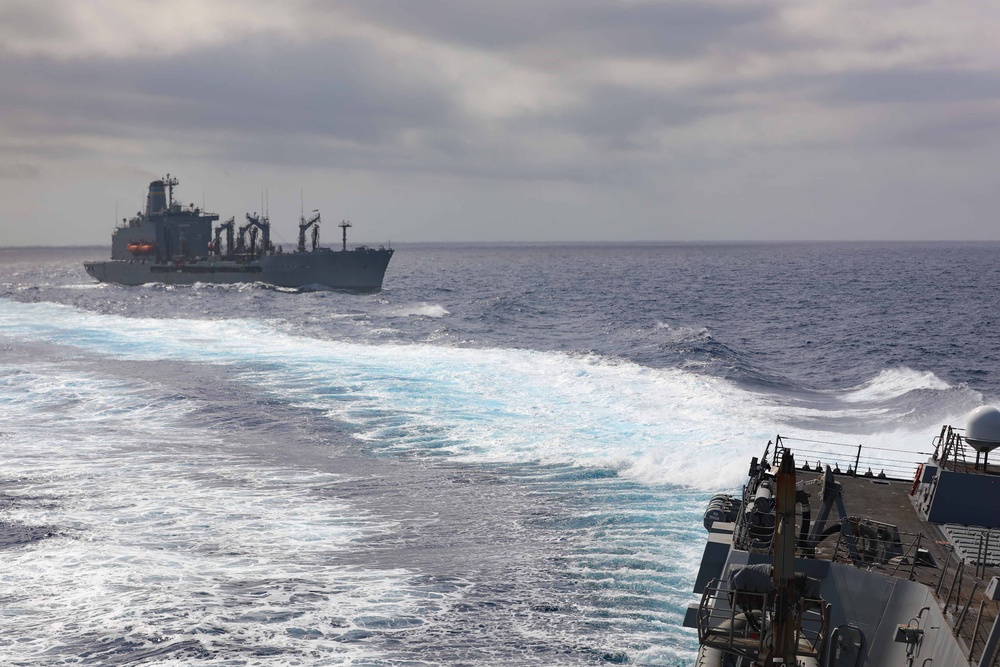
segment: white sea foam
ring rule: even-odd
[[[102,315],[49,304],[20,304],[0,298],[0,339],[60,345],[109,358],[224,365],[233,381],[348,424],[369,447],[411,455],[435,453],[470,462],[536,462],[614,468],[624,476],[651,484],[672,483],[696,490],[670,489],[671,503],[649,520],[639,505],[616,507],[608,525],[581,511],[581,527],[559,528],[558,537],[583,545],[580,556],[564,566],[581,588],[573,594],[574,617],[593,618],[613,609],[628,609],[614,621],[631,636],[668,638],[666,650],[655,646],[629,658],[669,664],[688,657],[693,641],[677,629],[703,536],[696,522],[707,489],[733,488],[744,479],[747,462],[775,432],[820,441],[851,441],[825,426],[832,421],[881,413],[892,426],[871,428],[861,440],[871,446],[926,449],[928,418],[949,419],[954,400],[940,400],[917,417],[885,400],[918,388],[951,396],[955,391],[918,373],[890,375],[830,399],[822,409],[743,389],[726,380],[680,369],[654,369],[604,357],[510,349],[470,349],[421,344],[374,345],[306,337],[287,331],[288,324],[255,320],[159,320]],[[225,653],[227,634],[248,646],[287,651],[281,658],[254,658],[253,663],[351,663],[361,656],[335,635],[390,619],[426,625],[447,605],[403,571],[375,572],[337,566],[336,554],[363,533],[393,528],[308,489],[338,483],[338,477],[251,465],[203,431],[187,429],[189,404],[156,394],[155,387],[64,372],[60,367],[23,366],[0,375],[0,456],[10,464],[3,479],[20,479],[38,500],[11,507],[5,520],[59,526],[61,534],[19,550],[0,569],[7,620],[23,642],[0,649],[0,661],[30,663],[52,646],[47,637],[125,636],[153,647],[195,636],[205,646]],[[527,639],[543,625],[513,613],[502,620]],[[302,632],[322,632],[308,643],[313,653],[302,655]],[[72,649],[62,645],[44,659],[66,657]],[[858,399],[869,385],[890,387]],[[639,607],[620,601],[634,592]],[[378,660],[364,644],[366,660]],[[632,521],[627,530],[608,527]],[[44,622],[52,633],[33,629]]]
[[[675,342],[686,340],[703,340],[711,338],[711,334],[707,328],[703,327],[675,326],[658,320],[655,325],[655,329],[665,332],[668,339]]]
[[[109,356],[136,359],[171,359],[232,365],[237,376],[298,405],[314,408],[356,427],[357,436],[375,447],[410,452],[436,452],[471,461],[538,462],[617,467],[624,475],[649,483],[677,483],[708,489],[737,485],[743,477],[748,454],[756,454],[774,433],[792,423],[820,424],[804,434],[819,440],[844,440],[844,435],[826,432],[821,425],[827,413],[742,389],[728,381],[680,369],[654,369],[601,357],[506,349],[471,349],[426,345],[372,345],[320,340],[284,333],[268,322],[133,319],[88,313],[50,304],[16,304],[0,300],[0,334],[72,345]],[[858,392],[870,392],[868,402],[853,394],[833,416],[889,409],[871,401],[917,386],[947,392],[948,386],[929,375],[887,372]],[[905,431],[906,410],[888,421],[893,431]],[[927,414],[912,425],[922,445]]]
[[[208,432],[185,427],[190,405],[158,395],[142,382],[113,381],[40,364],[0,368],[0,452],[6,496],[2,517],[5,525],[50,526],[55,535],[5,552],[0,562],[0,587],[6,635],[18,641],[0,643],[0,664],[60,664],[76,660],[84,649],[95,659],[118,642],[129,642],[136,651],[156,651],[168,663],[172,645],[194,644],[214,655],[239,661],[256,652],[253,664],[283,664],[309,652],[312,664],[344,664],[360,657],[362,648],[336,640],[342,634],[376,624],[420,625],[436,601],[402,570],[380,571],[337,566],[337,553],[359,537],[393,528],[316,489],[334,488],[344,479],[332,474],[268,467],[232,454]],[[277,650],[276,663],[265,656]]]
[[[849,403],[871,403],[891,400],[905,395],[910,392],[920,390],[943,391],[949,389],[950,385],[929,371],[920,371],[904,367],[883,370],[870,380],[856,387],[851,388],[840,395],[840,400]]]
[[[401,306],[391,312],[395,315],[401,317],[415,316],[437,318],[445,317],[451,313],[439,304],[417,303]]]

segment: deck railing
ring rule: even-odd
[[[699,606],[697,624],[700,644],[755,661],[768,647],[764,645],[770,638],[770,630],[774,622],[774,594],[731,590],[727,582],[715,578],[707,584]],[[794,630],[794,644],[797,648],[796,655],[800,657],[820,658],[823,654],[829,615],[829,604],[823,600],[803,597],[798,599],[792,618],[797,620]]]
[[[928,456],[932,454],[869,445],[840,443],[835,442],[786,437],[778,435],[775,441],[773,465],[777,466],[785,449],[794,449],[798,469],[805,471],[822,472],[828,465],[834,473],[858,477],[881,478],[900,481],[913,481],[920,463],[913,460],[915,456]],[[787,447],[785,443],[794,443],[794,447]]]
[[[972,558],[963,558],[952,548],[945,563],[939,565],[939,569],[917,577],[917,581],[924,583],[934,590],[955,635],[961,638],[969,648],[968,659],[976,662],[981,658],[989,633],[998,617],[998,603],[985,597],[983,592],[990,579],[986,572],[987,564]],[[1000,664],[1000,652],[995,657],[992,665]]]

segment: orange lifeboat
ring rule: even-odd
[[[154,250],[154,244],[143,241],[141,242],[131,242],[127,244],[126,249],[133,254],[151,254]]]

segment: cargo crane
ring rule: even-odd
[[[231,257],[234,251],[234,234],[235,218],[231,217],[229,220],[215,228],[214,233],[214,238],[213,249],[216,255],[222,256],[221,247],[221,231],[226,230],[226,248],[225,257]]]
[[[235,254],[242,255],[246,253],[246,233],[250,226],[249,224],[238,228],[238,233],[235,250]]]
[[[297,252],[305,252],[306,248],[305,246],[306,232],[312,226],[312,251],[317,249],[319,238],[320,214],[315,208],[313,211],[314,215],[308,220],[305,219],[304,215],[300,216],[299,230]]]
[[[264,255],[272,250],[270,239],[270,225],[269,220],[265,217],[252,216],[247,212],[246,217],[248,223],[244,226],[240,227],[240,237],[242,246],[244,235],[248,229],[251,237],[249,251],[250,257],[252,260],[257,252],[257,245],[256,241],[258,232],[262,235],[262,242],[260,248],[260,255]]]

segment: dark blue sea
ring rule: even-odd
[[[1000,244],[790,244],[709,245],[399,245],[379,294],[279,290],[263,286],[126,287],[94,284],[80,263],[108,256],[107,248],[0,249],[0,665],[470,665],[691,665],[697,637],[681,626],[704,542],[703,509],[714,492],[739,490],[749,461],[774,436],[906,451],[893,457],[916,463],[943,423],[961,425],[968,410],[1000,398]]]

